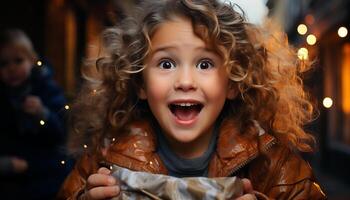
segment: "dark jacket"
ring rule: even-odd
[[[63,147],[66,137],[66,130],[64,120],[66,100],[62,91],[54,81],[52,76],[52,72],[48,66],[43,65],[42,67],[34,66],[30,76],[25,83],[18,87],[14,88],[10,88],[1,82],[0,83],[0,156],[15,156],[23,159],[28,162],[28,170],[22,174],[9,173],[1,176],[0,186],[4,199],[16,199],[20,198],[31,199],[48,199],[55,195],[68,170],[67,166],[63,166],[60,161],[66,159]],[[45,115],[41,117],[30,115],[22,111],[22,105],[24,98],[29,95],[38,96],[41,100],[46,109]],[[39,120],[43,120],[45,124],[41,125]]]
[[[325,199],[325,197],[315,180],[310,165],[294,152],[278,143],[274,137],[266,133],[262,135],[244,133],[240,134],[236,129],[232,120],[225,120],[220,127],[219,136],[217,144],[217,148],[209,164],[209,177],[219,177],[234,176],[245,177],[251,180],[253,187],[256,191],[259,199]],[[161,174],[167,174],[167,170],[156,152],[157,140],[153,130],[148,122],[134,122],[129,132],[118,134],[111,144],[108,148],[106,153],[97,152],[93,154],[86,153],[77,163],[73,170],[69,175],[59,193],[58,199],[75,199],[84,192],[86,181],[89,175],[96,172],[100,166],[99,163],[109,163],[133,170]]]

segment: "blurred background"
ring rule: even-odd
[[[318,141],[318,151],[314,154],[305,156],[310,162],[322,187],[331,199],[350,199],[350,48],[350,37],[348,32],[350,28],[350,0],[269,0],[264,2],[267,7],[267,15],[281,25],[287,34],[290,43],[296,47],[300,59],[306,59],[314,61],[314,68],[304,76],[305,88],[313,95],[320,114],[316,121],[307,127],[316,137]],[[119,22],[124,16],[122,10],[125,6],[129,6],[138,1],[86,0],[13,0],[2,2],[0,9],[0,29],[13,28],[18,28],[27,33],[39,55],[38,66],[45,62],[50,63],[54,72],[54,78],[63,89],[68,102],[72,100],[79,89],[81,81],[80,71],[84,58],[95,58],[99,52],[99,34],[104,28]],[[62,159],[56,163],[61,167],[66,167],[66,160]],[[69,102],[65,108],[69,110]]]

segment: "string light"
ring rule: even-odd
[[[329,97],[325,97],[323,100],[323,106],[326,108],[331,108],[333,104],[333,100]]]
[[[69,105],[65,105],[65,109],[67,110],[70,109]]]
[[[305,48],[303,47],[299,49],[297,53],[299,59],[302,60],[307,60],[308,58],[308,50]]]
[[[38,60],[40,61],[37,61],[37,66],[42,66],[42,61]]]
[[[63,161],[62,159],[61,164],[64,165],[65,163],[64,159]]]
[[[114,138],[112,138],[113,143],[116,139]]]
[[[342,37],[343,38],[347,36],[348,32],[347,28],[345,27],[341,27],[338,29],[338,33],[339,37]]]
[[[86,149],[88,146],[85,144],[82,146]]]
[[[299,24],[297,28],[298,33],[301,35],[305,35],[307,33],[307,29],[308,30],[306,25],[304,24]]]
[[[309,45],[314,45],[316,43],[317,39],[315,35],[311,34],[307,36],[306,40]]]
[[[45,121],[44,120],[40,120],[40,123],[42,126],[45,125]]]

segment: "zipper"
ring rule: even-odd
[[[241,169],[249,163],[256,158],[257,158],[258,154],[258,152],[257,152],[251,156],[243,162],[237,166],[232,169],[228,176],[230,177],[231,176],[239,170]],[[275,140],[276,139],[272,140],[268,143],[267,143],[263,149],[264,151],[268,151],[274,144],[276,144]]]

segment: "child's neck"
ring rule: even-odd
[[[164,134],[163,135],[167,141],[169,145],[169,148],[178,156],[182,158],[189,159],[197,158],[203,155],[207,150],[211,140],[212,140],[214,127],[213,127],[206,133],[208,134],[203,134],[202,136],[191,142],[185,143],[179,142],[173,139],[168,137]]]

